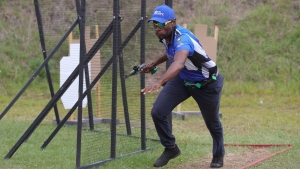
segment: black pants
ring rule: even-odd
[[[222,125],[219,118],[219,110],[221,94],[222,89],[223,85],[223,76],[219,74],[216,81],[208,86],[209,87],[199,89],[195,87],[194,88],[186,86],[183,80],[178,76],[168,82],[163,88],[159,94],[155,102],[151,112],[152,118],[154,122],[157,132],[160,138],[161,144],[167,148],[172,148],[175,143],[175,138],[172,133],[169,122],[167,117],[172,111],[176,106],[191,96],[194,98],[198,105],[206,125],[212,137],[213,141],[213,148],[212,152],[214,157],[218,157],[222,156],[224,152],[223,130]]]

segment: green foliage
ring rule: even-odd
[[[299,52],[299,44],[292,42],[296,41],[299,30],[298,26],[289,20],[285,14],[278,12],[278,8],[271,6],[261,6],[251,12],[249,15],[239,22],[237,26],[225,28],[227,30],[220,32],[220,37],[219,46],[221,50],[218,51],[218,62],[227,79],[231,81],[237,81],[237,80],[258,82],[267,81],[273,81],[277,83],[286,83],[290,81],[297,81],[300,79],[294,75],[299,72],[299,59],[294,55]]]
[[[0,7],[5,7],[5,2],[3,1],[0,2]]]

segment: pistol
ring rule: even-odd
[[[146,64],[142,64],[138,66],[134,66],[132,71],[131,71],[123,77],[125,78],[125,79],[130,76],[135,75],[140,72],[142,72],[142,68],[148,65]],[[151,71],[150,73],[153,74],[157,71],[157,67],[154,67]]]

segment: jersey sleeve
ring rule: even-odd
[[[175,53],[179,52],[177,51],[185,50],[189,52],[189,56],[193,55],[194,49],[194,48],[193,44],[191,40],[188,36],[183,34],[179,36],[174,39],[174,43]]]

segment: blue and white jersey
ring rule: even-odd
[[[210,59],[202,47],[201,43],[199,41],[194,34],[187,29],[177,25],[173,32],[171,39],[169,44],[166,44],[165,40],[160,41],[163,42],[166,48],[166,53],[171,64],[174,60],[175,53],[182,50],[185,50],[189,52],[189,55],[185,63],[184,67],[180,72],[179,74],[182,79],[188,81],[194,82],[198,82],[206,79],[210,77],[211,77],[212,74],[216,72],[217,68],[217,66],[215,62]]]

